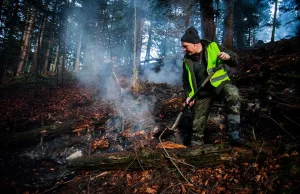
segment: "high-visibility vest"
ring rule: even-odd
[[[206,49],[207,53],[207,73],[210,74],[216,66],[217,55],[220,53],[220,50],[216,42],[211,42]],[[217,87],[224,81],[226,80],[230,80],[230,79],[225,69],[223,68],[219,69],[221,70],[216,71],[212,77],[210,78],[210,82],[212,86]],[[188,75],[189,83],[191,88],[191,92],[189,93],[189,97],[191,97],[194,95],[195,91],[193,83],[192,74],[189,67],[188,63],[185,59],[184,61],[186,70],[188,71]]]

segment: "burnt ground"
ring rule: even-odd
[[[232,70],[232,81],[239,87],[242,98],[241,133],[248,143],[260,143],[262,148],[268,143],[275,148],[264,160],[249,160],[196,167],[180,164],[178,166],[184,176],[173,166],[159,165],[153,168],[132,169],[128,168],[118,169],[84,169],[78,170],[70,169],[68,164],[73,158],[96,154],[129,151],[135,152],[141,148],[154,149],[159,144],[158,137],[161,131],[171,127],[182,107],[183,95],[181,87],[162,84],[146,83],[139,95],[133,95],[129,90],[120,92],[118,87],[114,88],[115,96],[105,99],[100,90],[95,86],[87,86],[70,77],[61,85],[57,85],[55,77],[47,76],[39,77],[36,85],[30,76],[11,80],[1,86],[0,121],[1,136],[0,185],[2,193],[299,193],[300,187],[299,139],[300,135],[300,100],[299,96],[300,50],[297,45],[299,38],[288,39],[237,52],[240,57],[240,66]],[[206,143],[213,145],[228,145],[224,115],[224,105],[219,100],[213,105],[207,126]],[[164,141],[173,141],[177,140],[168,129],[163,136]],[[120,78],[121,83],[126,87],[126,78]],[[189,185],[182,177],[189,179]],[[173,148],[181,146],[177,143]],[[184,124],[180,123],[182,129]]]

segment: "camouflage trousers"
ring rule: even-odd
[[[240,122],[240,111],[241,99],[239,95],[239,91],[237,87],[229,83],[228,84],[224,84],[220,90],[219,89],[220,93],[215,96],[210,97],[201,99],[197,99],[193,108],[194,117],[193,122],[193,135],[192,139],[195,141],[200,140],[202,140],[204,136],[204,132],[209,114],[209,110],[215,99],[219,99],[224,100],[225,104],[226,119],[227,123],[237,124],[237,126]]]

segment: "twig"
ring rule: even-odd
[[[285,102],[290,103],[292,102],[290,102],[285,99],[279,97],[274,94],[276,93],[274,93],[269,90],[268,92],[273,96]]]
[[[255,164],[257,162],[259,155],[260,154],[262,149],[264,145],[264,138],[263,141],[258,153],[257,158],[256,156]],[[243,176],[245,176],[245,175],[248,171],[253,165],[254,164],[250,165],[244,173]]]
[[[267,193],[268,190],[270,190],[270,188],[274,180],[275,180],[279,177],[277,176],[273,178],[269,186],[268,185],[268,189],[264,192]]]
[[[299,105],[294,106],[294,105],[286,103],[283,103],[275,101],[269,100],[265,100],[268,102],[274,103],[285,106],[292,108],[296,108],[299,109],[300,107]]]
[[[91,154],[92,146],[94,138],[94,129],[92,129],[90,136],[91,134],[90,138],[90,142],[89,144],[88,155],[90,155]]]
[[[268,117],[274,122],[283,130],[293,139],[298,146],[300,146],[296,139],[285,129],[271,117],[269,115]]]
[[[108,171],[104,171],[106,172],[103,172],[97,175],[90,178],[90,180],[93,180],[99,177],[104,176],[110,173]]]
[[[252,127],[252,132],[253,138],[256,142],[256,137],[254,127]]]
[[[125,170],[127,171],[129,167],[133,164],[136,159],[144,172],[145,171],[138,157],[138,155],[135,148],[133,148],[133,149],[135,153],[135,157],[131,163],[130,163],[128,167],[127,166]]]
[[[233,148],[231,151],[230,166],[232,165],[233,157]]]
[[[291,119],[285,115],[283,115],[283,116],[294,123],[300,127],[300,124],[299,124],[295,121]]]
[[[194,168],[196,167],[192,165],[181,161],[177,159],[170,157],[167,156],[165,157],[173,160],[179,163],[180,163],[184,164],[193,168]]]
[[[75,177],[74,179],[64,182],[60,184],[55,185],[55,186],[47,190],[40,193],[41,194],[46,193],[52,190],[53,190],[58,187],[65,184],[75,181]]]
[[[163,145],[162,141],[161,140],[162,135],[164,134],[167,129],[168,128],[164,129],[164,131],[160,134],[159,138],[160,144],[161,144],[163,149],[165,153],[170,159],[170,160],[175,167],[178,171],[180,174],[184,179],[187,183],[190,183],[187,179],[182,173],[178,167],[173,160],[173,158],[172,160],[169,154]]]
[[[135,148],[134,149],[134,153],[135,151],[136,158],[143,171],[145,171],[138,157],[138,155]]]
[[[126,172],[128,169],[133,163],[136,159],[136,156],[133,160],[125,170]]]

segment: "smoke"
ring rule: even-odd
[[[162,62],[158,63],[154,63],[147,65],[146,69],[143,71],[142,80],[157,83],[166,83],[172,85],[176,85],[181,83],[182,64],[182,60],[178,58],[175,55],[175,57],[163,59]]]
[[[148,129],[153,130],[155,123],[154,118],[152,114],[156,101],[156,97],[152,95],[141,95],[137,97],[133,96],[131,92],[128,88],[121,88],[116,81],[107,82],[107,86],[106,91],[101,96],[109,102],[113,103],[119,115],[125,123],[130,123],[131,127],[128,132],[134,132],[142,130],[146,130]]]

